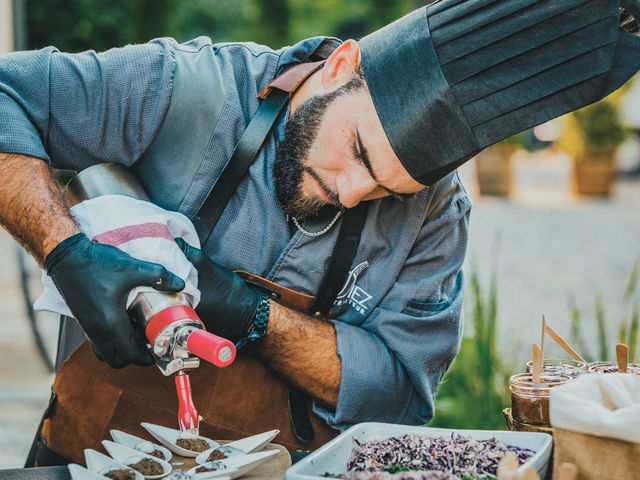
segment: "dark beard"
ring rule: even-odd
[[[313,144],[316,139],[319,127],[327,108],[343,94],[352,90],[361,83],[356,80],[352,80],[334,91],[327,94],[310,98],[300,105],[288,120],[285,129],[285,137],[278,149],[274,170],[274,178],[277,197],[285,213],[301,221],[317,214],[327,203],[316,196],[307,197],[302,194],[302,187],[303,175],[305,171],[318,181],[329,197],[332,205],[339,206],[338,195],[327,186],[312,168],[305,167],[304,163]]]

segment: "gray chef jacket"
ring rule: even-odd
[[[80,170],[96,163],[112,162],[134,167],[155,203],[193,218],[230,157],[230,153],[258,106],[257,93],[286,67],[304,61],[324,39],[318,36],[279,50],[251,43],[212,43],[209,38],[203,37],[181,44],[167,38],[99,53],[64,54],[53,48],[0,56],[0,152],[22,154],[40,158],[59,168]],[[459,348],[462,326],[463,275],[461,270],[466,248],[470,201],[455,172],[404,202],[390,197],[371,201],[361,239],[348,279],[335,302],[331,319],[337,334],[337,350],[342,362],[340,390],[336,410],[314,403],[314,412],[332,426],[340,429],[364,420],[422,425],[433,417],[436,388]],[[246,270],[298,291],[316,296],[335,244],[340,222],[327,233],[315,238],[291,231],[274,191],[273,170],[277,147],[283,137],[287,115],[282,115],[224,212],[204,250],[215,261],[229,268]],[[318,231],[327,224],[305,223],[306,230]]]

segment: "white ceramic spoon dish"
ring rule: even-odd
[[[161,452],[165,461],[170,462],[172,458],[172,454],[170,450],[164,447],[125,432],[118,430],[110,430],[111,438],[112,436],[114,442],[142,452],[150,455],[152,451],[157,450]]]
[[[207,463],[193,468],[187,471],[188,475],[191,472],[195,473],[195,470],[200,466],[216,465],[219,468],[225,468],[228,475],[233,479],[237,478],[256,468],[270,459],[278,455],[281,451],[277,450],[269,450],[267,451],[257,452]]]
[[[77,464],[69,464],[68,467],[72,480],[109,480],[107,477],[91,471]]]
[[[255,435],[231,442],[221,446],[203,452],[196,457],[196,463],[202,465],[208,462],[209,455],[215,450],[219,450],[226,454],[229,459],[236,456],[255,452],[261,450],[273,440],[278,434],[280,430],[272,430],[270,431]]]
[[[203,465],[212,461],[214,461],[246,455],[247,452],[225,445],[220,445],[220,446],[207,450],[199,454],[198,455],[195,460],[198,465]],[[217,459],[209,460],[209,456],[216,451],[221,452],[225,457],[221,459]]]
[[[114,460],[127,466],[134,464],[145,458],[159,463],[163,469],[163,473],[158,475],[144,475],[144,478],[150,480],[162,478],[171,473],[172,467],[168,462],[128,447],[107,440],[102,441],[102,443],[105,448]]]
[[[209,449],[217,448],[220,444],[208,438],[200,436],[194,436],[186,432],[181,432],[180,430],[148,423],[141,423],[142,426],[155,438],[164,446],[176,454],[185,457],[196,457],[201,453],[183,448],[176,445],[176,441],[181,438],[186,439],[201,439],[205,441],[209,444]]]
[[[97,451],[92,449],[84,449],[85,462],[88,470],[104,476],[105,473],[115,470],[128,470],[134,473],[136,480],[143,480],[144,476],[139,472],[126,465],[118,462],[112,458]]]
[[[203,480],[214,479],[219,480],[236,478],[232,476],[238,470],[228,468],[218,462],[211,462],[206,465],[198,465],[190,469],[185,472],[187,476],[195,480]],[[217,469],[214,471],[196,473],[196,470],[203,467],[214,467]]]

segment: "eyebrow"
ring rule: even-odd
[[[356,127],[356,139],[360,156],[365,166],[373,179],[377,182],[380,187],[390,194],[397,198],[401,200],[407,199],[413,197],[413,194],[408,194],[396,192],[380,184],[378,179],[372,167],[369,156],[368,151],[362,142],[359,132]]]

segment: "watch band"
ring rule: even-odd
[[[262,340],[266,336],[270,312],[270,299],[269,295],[263,293],[254,318],[253,325],[248,334],[237,342],[236,343],[236,349],[240,349],[244,345],[249,342],[257,342]]]

